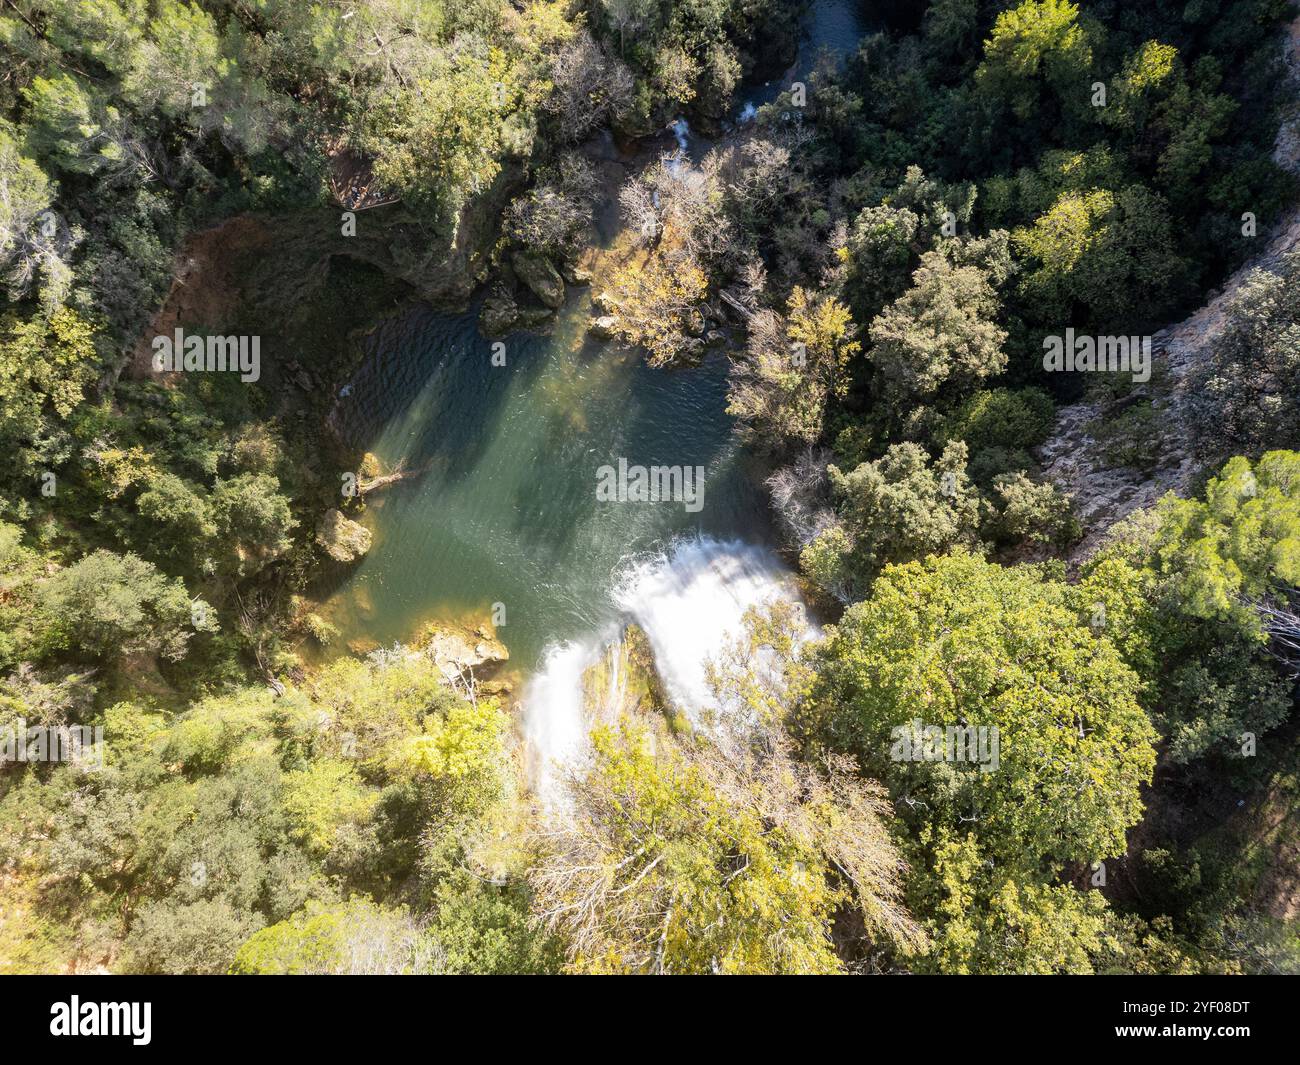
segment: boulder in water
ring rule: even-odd
[[[521,306],[518,310],[518,315],[515,328],[522,329],[538,329],[550,322],[555,314],[550,307],[530,306]]]
[[[706,343],[704,339],[697,337],[685,337],[679,348],[680,357],[685,360],[698,360],[704,356],[706,348]]]
[[[345,564],[355,562],[368,552],[372,544],[372,533],[361,524],[346,517],[337,509],[330,509],[321,519],[316,532],[316,541],[333,560]]]
[[[542,255],[530,252],[515,252],[511,261],[515,274],[541,302],[550,308],[557,309],[563,305],[565,297],[565,289],[564,280],[549,259]]]
[[[516,327],[520,314],[520,309],[513,296],[509,292],[499,289],[494,291],[485,299],[480,312],[479,324],[481,332],[488,337],[498,337],[506,334]]]
[[[613,315],[602,315],[591,320],[588,328],[590,333],[597,338],[606,340],[614,338],[616,334],[617,318]]]

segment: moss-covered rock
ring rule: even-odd
[[[519,251],[513,254],[511,261],[516,276],[543,304],[552,309],[557,309],[563,305],[565,298],[565,287],[564,280],[549,259],[536,253]]]

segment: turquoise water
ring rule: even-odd
[[[585,335],[591,312],[590,291],[574,288],[548,335],[517,333],[505,339],[506,366],[492,366],[492,344],[477,333],[477,310],[450,316],[423,309],[388,322],[370,337],[370,354],[336,410],[336,426],[347,443],[374,452],[389,468],[403,462],[415,475],[370,497],[366,521],[376,537],[372,550],[325,608],[354,651],[411,639],[429,620],[486,616],[499,603],[507,622],[500,632],[518,666],[532,671],[548,649],[588,639],[628,611],[616,601],[619,578],[683,538],[704,534],[712,545],[703,554],[710,579],[758,565],[742,546],[771,541],[760,468],[738,446],[726,408],[726,358],[716,354],[696,368],[651,370],[638,353]],[[703,507],[693,514],[680,502],[599,502],[596,470],[621,458],[633,465],[704,467]],[[846,54],[868,29],[863,5],[853,0],[820,0],[811,10],[795,73],[804,77],[822,48]],[[775,83],[746,97],[760,103],[778,90]]]
[[[591,309],[587,290],[573,290],[549,337],[521,333],[505,338],[506,366],[493,367],[491,343],[477,334],[476,311],[454,317],[420,309],[383,327],[372,337],[371,354],[339,406],[337,423],[344,438],[373,452],[389,467],[401,462],[417,476],[371,495],[366,519],[376,543],[328,608],[345,639],[361,646],[407,640],[432,618],[486,615],[495,602],[505,607],[506,626],[500,632],[518,665],[530,669],[547,644],[581,636],[604,625],[616,610],[609,595],[621,566],[683,534],[706,533],[720,538],[765,539],[765,498],[749,459],[739,450],[726,412],[726,360],[715,356],[694,369],[650,370],[637,353],[584,336]],[[597,469],[623,458],[630,464],[704,467],[703,507],[690,514],[682,502],[598,502]]]

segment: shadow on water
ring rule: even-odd
[[[766,502],[737,446],[726,407],[726,359],[714,356],[695,368],[651,370],[635,352],[586,337],[590,293],[575,290],[548,335],[515,334],[505,339],[506,366],[492,366],[492,345],[476,333],[476,308],[463,315],[443,315],[420,308],[377,329],[366,362],[356,375],[338,416],[339,430],[352,445],[372,451],[390,468],[400,462],[422,473],[371,497],[365,520],[376,536],[373,549],[325,606],[352,650],[409,639],[428,619],[489,612],[493,603],[505,604],[507,623],[500,633],[523,668],[533,665],[546,644],[588,632],[613,616],[612,577],[628,556],[658,548],[675,536],[697,533],[764,538]],[[598,470],[623,458],[631,465],[703,467],[703,508],[692,514],[682,502],[614,503],[596,499]]]
[[[740,102],[733,118],[742,124],[752,116],[756,108],[772,101],[795,81],[806,82],[822,56],[827,53],[838,61],[854,52],[865,35],[894,24],[897,16],[896,4],[882,4],[876,0],[814,0],[806,15],[796,60],[783,76],[765,82],[746,85],[740,93]],[[923,11],[924,6],[912,0],[900,0],[904,9],[909,5]]]
[[[477,334],[478,302],[462,315],[448,315],[423,306],[382,323],[369,339],[367,356],[350,385],[350,394],[339,402],[337,419],[341,438],[350,446],[372,450],[390,467],[403,460],[408,468],[417,469],[433,460],[447,478],[458,479],[470,476],[483,441],[493,433],[518,376],[536,375],[546,363],[546,339],[521,333],[507,339],[509,377],[490,365],[491,343]]]
[[[458,316],[417,309],[384,323],[371,337],[368,356],[339,405],[335,422],[344,441],[373,452],[390,468],[400,462],[421,473],[370,498],[365,520],[374,534],[374,547],[323,607],[353,652],[408,639],[433,618],[485,615],[499,603],[507,621],[499,632],[520,668],[534,669],[546,650],[606,629],[621,613],[612,591],[630,561],[659,551],[678,538],[705,535],[713,542],[761,542],[770,536],[760,463],[740,451],[726,409],[727,360],[715,356],[688,370],[653,370],[634,352],[587,337],[591,293],[573,289],[547,335],[517,333],[505,339],[506,366],[492,365],[492,344],[477,333],[478,305]],[[693,513],[682,502],[602,503],[596,496],[598,469],[622,459],[630,465],[704,468],[703,508]],[[872,27],[872,5],[848,0],[822,0],[810,9],[807,39],[793,70],[806,73],[823,46],[843,55]],[[772,98],[780,87],[775,81],[749,100]],[[719,566],[721,555],[713,549],[702,556]]]

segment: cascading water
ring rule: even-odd
[[[771,550],[736,540],[721,542],[708,536],[676,541],[668,551],[636,562],[628,567],[612,594],[616,605],[645,632],[652,648],[657,671],[667,694],[677,708],[693,718],[715,705],[706,677],[706,662],[717,658],[742,631],[745,611],[783,597],[797,597],[790,572]]]
[[[546,653],[541,667],[529,683],[525,694],[522,727],[526,745],[527,773],[534,788],[544,801],[552,804],[561,793],[560,780],[565,768],[573,765],[584,749],[588,723],[584,708],[583,675],[599,656],[599,643],[595,640],[586,643],[574,641],[552,647]]]
[[[582,756],[592,723],[615,719],[628,702],[628,650],[618,638],[624,623],[634,621],[645,631],[667,697],[693,718],[712,708],[704,668],[739,632],[747,608],[792,592],[790,575],[774,554],[752,544],[768,535],[760,470],[738,448],[727,413],[727,358],[712,353],[694,367],[672,372],[648,368],[636,354],[587,334],[593,309],[590,291],[574,287],[548,335],[510,334],[504,366],[489,356],[491,344],[478,331],[477,311],[449,316],[418,308],[383,324],[371,337],[369,358],[341,393],[332,423],[346,443],[375,453],[389,469],[401,464],[415,475],[377,495],[367,507],[376,545],[333,596],[325,610],[354,654],[407,638],[431,620],[482,617],[504,608],[501,636],[519,667],[532,676],[520,698],[530,778],[543,797],[556,792],[560,769]],[[599,468],[619,462],[705,468],[706,506],[699,514],[676,505],[604,504],[595,493]],[[816,11],[853,12],[850,0],[815,4],[810,40],[846,51],[860,34],[849,20],[822,19]],[[676,148],[667,163],[678,181],[695,180],[690,126],[681,118],[670,124]],[[614,239],[617,212],[604,212],[596,220],[606,241]],[[750,103],[769,100],[782,83],[776,81]],[[807,70],[813,53],[805,49],[796,70]],[[646,555],[646,548],[667,542],[668,549]]]
[[[699,724],[704,713],[717,708],[707,681],[706,666],[743,632],[745,612],[780,599],[798,598],[790,571],[771,550],[741,541],[700,536],[676,539],[666,550],[626,560],[609,596],[621,622],[633,621],[647,635],[663,690],[675,707]],[[614,720],[622,707],[626,681],[621,672],[618,640],[607,629],[603,636],[553,647],[524,693],[524,733],[529,749],[530,780],[544,802],[555,806],[560,800],[559,782],[566,767],[576,764],[583,754],[587,730],[597,722]],[[583,675],[604,653],[610,658],[607,689],[588,700],[583,689]]]
[[[669,172],[675,176],[679,176],[685,166],[689,165],[689,139],[690,130],[689,125],[684,118],[678,117],[671,123],[669,127],[677,144],[677,151],[668,159],[666,164]]]

